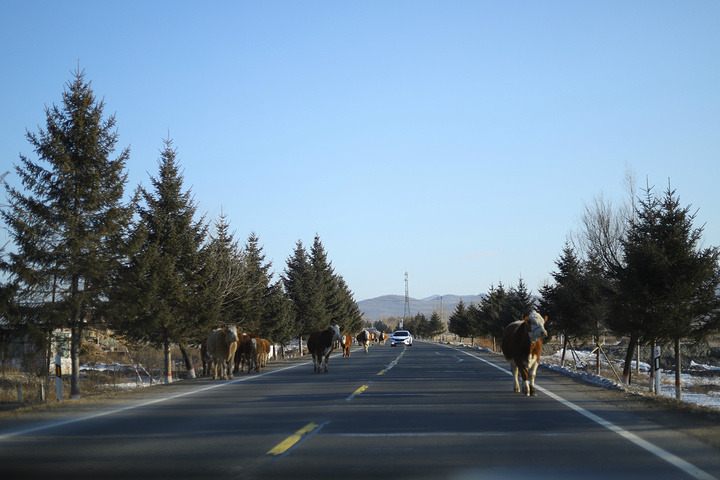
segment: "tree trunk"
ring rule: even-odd
[[[189,379],[193,379],[196,378],[195,370],[193,365],[189,354],[186,347],[182,342],[178,346],[183,356],[184,361],[188,376]]]
[[[563,346],[561,358],[561,362],[560,367],[564,367],[565,360],[567,349],[568,339],[567,335],[563,335]]]
[[[623,380],[626,385],[630,385],[631,381],[632,360],[637,343],[637,339],[631,335],[626,353],[623,371]]]
[[[70,348],[71,354],[71,390],[70,399],[77,399],[81,398],[80,392],[79,365],[79,358],[80,346],[82,335],[82,327],[80,323],[77,323],[71,327],[71,344]]]
[[[659,393],[661,392],[655,392],[655,375],[659,375],[659,372],[655,371],[655,361],[654,354],[656,342],[654,338],[650,343],[650,362],[649,360],[650,367],[649,392]]]
[[[601,347],[599,341],[599,336],[596,336],[596,375],[600,376],[601,366],[600,367],[601,357]]]
[[[170,343],[169,340],[166,340],[164,346],[165,368],[165,383],[167,384],[172,383],[172,364]]]
[[[675,338],[675,354],[676,362],[675,381],[676,395],[676,399],[681,400],[682,398],[682,388],[681,375],[681,361],[680,342],[680,338]]]

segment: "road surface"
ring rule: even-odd
[[[552,479],[650,479],[720,478],[720,451],[691,438],[594,399],[538,373],[538,397],[528,397],[512,392],[512,381],[503,357],[416,340],[412,347],[372,346],[368,354],[355,347],[350,358],[331,357],[328,374],[315,374],[308,360],[274,365],[259,374],[241,374],[231,381],[194,380],[158,387],[141,398],[39,420],[32,415],[10,421],[0,420],[0,477],[4,478],[142,479],[149,478],[290,479],[379,478],[436,479],[515,478]]]

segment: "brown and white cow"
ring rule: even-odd
[[[210,332],[207,341],[207,352],[214,365],[213,375],[213,379],[218,379],[218,367],[220,370],[221,379],[233,379],[233,364],[238,342],[237,327],[233,324],[229,324],[221,327]]]
[[[524,393],[528,396],[536,396],[535,382],[536,372],[539,364],[543,343],[543,337],[547,335],[545,328],[547,316],[543,318],[537,312],[533,312],[523,320],[517,321],[507,326],[504,333],[501,346],[505,359],[509,362],[514,379],[514,392],[521,392],[518,377],[518,371],[522,376]]]
[[[351,352],[351,348],[353,341],[353,339],[351,335],[347,333],[341,335],[340,340],[340,344],[342,348],[343,352],[343,357],[349,357]]]
[[[380,344],[380,345],[384,346],[386,341],[388,338],[388,337],[387,333],[381,331],[378,336],[378,340]]]
[[[371,341],[371,333],[367,330],[362,330],[356,337],[358,344],[364,348],[366,354],[369,352],[369,348]]]
[[[312,356],[314,365],[315,373],[328,372],[328,363],[329,357],[334,349],[335,344],[340,338],[340,333],[341,329],[338,325],[334,325],[325,330],[317,330],[311,333],[307,342],[307,347]]]

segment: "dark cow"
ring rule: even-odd
[[[343,357],[349,357],[351,352],[351,348],[353,341],[353,339],[351,335],[347,333],[346,333],[341,336],[340,340],[340,344],[343,350]]]
[[[200,348],[202,365],[203,369],[202,376],[210,376],[210,368],[212,365],[212,360],[207,350],[207,340],[202,340]]]
[[[369,353],[369,348],[371,341],[371,335],[369,331],[365,330],[364,330],[358,334],[356,338],[359,345],[364,347],[365,353]]]
[[[543,337],[547,335],[545,328],[547,317],[542,318],[537,312],[533,312],[523,321],[518,321],[506,326],[501,346],[505,359],[509,362],[514,379],[514,392],[521,392],[518,377],[518,371],[522,376],[524,393],[528,396],[535,396],[536,392],[534,383],[543,345]]]
[[[317,330],[311,333],[307,342],[307,347],[313,358],[314,368],[315,373],[328,372],[328,363],[329,357],[333,350],[335,344],[340,338],[340,333],[341,329],[338,325],[334,325],[325,330]]]
[[[225,325],[218,329],[211,331],[207,340],[207,352],[214,365],[214,371],[213,379],[218,379],[218,369],[219,367],[222,379],[233,379],[233,364],[238,342],[237,327],[232,325]]]

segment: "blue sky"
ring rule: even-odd
[[[720,31],[720,2],[612,1],[383,1],[81,2],[4,1],[0,7],[0,59],[3,69],[0,103],[0,167],[9,171],[21,153],[35,159],[24,133],[45,125],[44,106],[61,103],[61,92],[79,63],[99,99],[104,97],[106,115],[116,113],[120,148],[130,146],[128,195],[138,184],[149,185],[165,138],[173,139],[188,188],[209,220],[224,212],[241,244],[255,231],[275,272],[280,274],[299,239],[309,248],[318,233],[333,264],[359,300],[387,294],[404,294],[404,272],[408,272],[410,296],[420,299],[434,294],[474,294],[484,292],[493,284],[515,285],[521,277],[534,294],[550,277],[568,234],[577,229],[584,206],[601,194],[619,204],[627,194],[623,181],[629,167],[643,187],[647,181],[662,193],[669,181],[683,203],[697,209],[696,226],[705,225],[704,246],[720,246]]]

